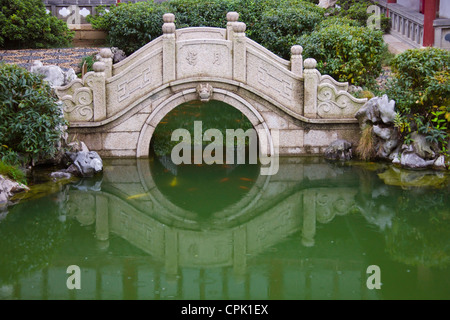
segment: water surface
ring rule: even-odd
[[[104,173],[93,178],[51,185],[40,192],[35,191],[36,198],[23,199],[3,213],[0,222],[0,299],[7,299],[325,299],[450,299],[450,209],[448,174],[422,171],[407,171],[380,164],[351,162],[343,164],[327,162],[321,158],[307,157],[281,158],[279,172],[273,176],[261,176],[257,165],[189,165],[175,166],[161,156],[147,160],[123,159],[104,161]],[[69,290],[66,285],[69,274],[65,272],[70,265],[78,265],[81,271],[81,290]],[[372,265],[380,267],[381,289],[369,289],[367,268]]]

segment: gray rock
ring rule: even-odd
[[[0,176],[0,206],[6,205],[7,204],[10,197],[17,193],[27,191],[30,189],[26,186],[17,182],[11,180],[1,175]]]
[[[380,113],[381,120],[386,124],[393,124],[396,115],[395,108],[395,101],[393,100],[389,100],[387,95],[383,95],[378,101],[378,106]]]
[[[346,140],[340,139],[331,143],[329,147],[325,150],[324,155],[326,159],[333,160],[350,160],[352,157],[352,144]]]
[[[361,128],[367,123],[371,124],[375,124],[381,122],[385,124],[392,124],[394,121],[396,113],[394,110],[395,106],[395,101],[388,99],[387,95],[383,95],[383,97],[375,97],[369,100],[355,115],[359,122]]]
[[[55,171],[57,172],[52,172],[50,175],[50,177],[54,180],[70,179],[72,176],[69,172],[61,171]]]
[[[378,125],[374,125],[373,128],[373,133],[377,136],[384,140],[390,140],[392,136],[393,130],[394,129],[389,127],[383,128],[379,127]]]
[[[30,69],[31,73],[40,74],[44,76],[44,80],[47,81],[50,85],[52,87],[64,86],[73,80],[76,79],[76,75],[73,69],[69,69],[67,72],[63,71],[60,67],[53,65],[44,66],[39,60],[35,60],[33,65]]]
[[[363,88],[359,86],[351,85],[350,85],[348,89],[349,94],[350,93],[354,93],[363,91]]]
[[[111,51],[113,54],[113,62],[114,64],[119,62],[123,60],[127,57],[124,51],[116,47],[112,47],[111,50]]]
[[[81,152],[76,153],[76,157],[74,161],[74,164],[78,169],[80,173],[83,177],[92,176],[99,172],[103,170],[103,164],[101,159],[97,152],[93,151],[85,152],[81,151]]]
[[[427,160],[436,158],[436,150],[438,150],[438,147],[434,144],[430,142],[426,139],[426,136],[417,132],[413,132],[411,135],[411,140],[413,140],[413,142],[412,146],[415,153],[420,157]]]
[[[435,160],[435,161],[433,165],[434,168],[437,169],[446,169],[445,160],[445,156],[441,155]]]
[[[337,1],[338,0],[320,0],[318,4],[318,6],[326,9],[331,7],[335,5]]]
[[[425,160],[419,156],[415,153],[411,153],[407,151],[404,151],[401,156],[400,160],[400,164],[404,167],[408,168],[417,169],[428,168],[426,167],[431,166],[434,164],[434,160]]]

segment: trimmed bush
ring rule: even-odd
[[[167,12],[175,13],[177,28],[205,26],[225,28],[227,22],[226,17],[227,12],[234,11],[239,12],[240,20],[247,24],[247,36],[288,60],[290,53],[290,47],[296,43],[296,39],[304,33],[312,31],[316,25],[324,19],[324,10],[309,2],[301,0],[284,0],[280,1],[258,0],[173,0],[159,4],[151,2],[123,3],[111,8],[108,13],[100,7],[96,16],[89,16],[88,20],[94,28],[108,31],[110,45],[118,47],[123,50],[129,55],[150,41],[162,34],[161,27],[163,23],[162,15]]]
[[[67,24],[58,18],[46,13],[44,3],[40,0],[0,0],[0,46],[7,49],[35,48],[58,47],[69,47],[75,33],[68,29]]]
[[[88,20],[94,28],[108,31],[108,37],[107,39],[111,46],[118,47],[124,51],[128,55],[132,53],[162,34],[161,27],[163,23],[162,15],[168,11],[165,6],[150,2],[139,2],[135,3],[121,3],[117,6],[111,6],[108,13],[104,7],[99,7],[97,16],[89,16]]]
[[[258,24],[253,27],[256,28],[252,31],[253,39],[261,44],[276,54],[286,59],[290,58],[290,47],[298,43],[297,41],[300,36],[311,33],[318,24],[324,20],[324,10],[311,3],[303,1],[285,0],[280,2],[276,2],[277,6],[266,10],[262,15]]]
[[[338,18],[334,20],[324,23],[310,34],[302,36],[298,41],[304,48],[304,56],[314,58],[318,61],[317,69],[323,74],[328,74],[340,81],[347,81],[352,84],[357,85],[372,85],[382,70],[382,60],[383,54],[387,49],[382,36],[382,32],[364,27],[354,26],[352,22],[345,20],[342,24]]]
[[[168,8],[176,17],[177,28],[192,27],[199,27],[203,26],[224,28],[227,22],[226,15],[229,11],[234,11],[235,9],[232,1],[216,0],[173,0],[168,2]]]
[[[56,153],[58,144],[60,140],[62,127],[66,124],[51,88],[41,77],[15,65],[0,64],[0,139],[1,143],[0,152],[0,159],[11,163],[18,162],[19,156],[23,157],[20,162],[25,164],[30,161],[50,158]]]

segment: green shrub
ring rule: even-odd
[[[373,12],[367,13],[368,7],[376,4],[367,0],[338,0],[337,4],[340,8],[331,8],[327,11],[332,15],[336,15],[339,17],[343,18],[343,17],[351,19],[357,22],[359,26],[366,27],[368,23],[369,17],[373,16]],[[390,18],[386,17],[385,15],[381,14],[380,19],[380,27],[383,32],[388,32],[390,28]]]
[[[168,8],[176,17],[177,28],[209,26],[210,27],[219,27],[221,28],[225,27],[227,22],[226,15],[229,11],[234,11],[235,8],[232,1],[216,0],[173,0],[168,2]]]
[[[15,65],[3,64],[0,68],[0,139],[1,143],[0,154],[0,159],[7,160],[19,159],[19,154],[24,157],[22,162],[26,162],[51,157],[56,153],[61,134],[62,126],[66,124],[51,88],[41,77]]]
[[[94,28],[101,29],[108,31],[108,37],[107,39],[111,46],[117,47],[121,49],[128,55],[132,53],[162,34],[161,28],[163,23],[162,17],[164,13],[169,12],[164,5],[160,5],[152,2],[139,2],[135,3],[121,3],[117,6],[111,6],[108,13],[104,7],[100,7],[96,16],[89,16],[88,20]]]
[[[315,28],[324,18],[324,10],[311,3],[303,1],[287,0],[279,2],[274,2],[278,5],[263,12],[259,22],[255,26],[252,34],[256,34],[259,36],[252,38],[276,54],[286,59],[290,58],[290,47],[298,43],[297,41],[300,36],[311,33]]]
[[[46,13],[44,3],[40,0],[0,0],[0,46],[7,49],[20,48],[33,48],[58,47],[70,46],[74,33],[68,29],[67,24],[63,21]]]
[[[123,3],[110,8],[109,12],[104,11],[104,7],[98,9],[97,16],[89,16],[88,20],[94,28],[108,31],[108,37],[110,45],[118,47],[125,51],[128,55],[162,34],[161,27],[163,23],[162,15],[167,12],[174,13],[176,18],[175,23],[178,28],[205,26],[225,28],[227,22],[226,17],[227,12],[235,11],[240,14],[240,21],[247,23],[247,35],[254,40],[276,53],[287,59],[289,58],[290,48],[298,37],[304,33],[312,31],[317,24],[324,19],[324,10],[309,2],[301,0],[284,0],[280,1],[256,0],[173,0],[159,4],[151,2]]]
[[[324,28],[318,28],[311,33],[303,36],[298,41],[304,48],[304,56],[314,58],[318,61],[317,69],[324,74],[328,74],[340,81],[347,81],[352,84],[357,85],[372,85],[381,72],[382,68],[381,64],[383,53],[387,49],[382,36],[382,32],[364,27],[355,26],[346,19],[342,25],[337,18],[336,20],[332,20],[338,24],[330,22],[326,22]]]
[[[447,140],[449,136],[448,123],[450,119],[450,52],[446,50],[437,48],[427,48],[425,49],[414,49],[408,50],[398,55],[392,60],[393,80],[388,84],[387,93],[391,99],[396,100],[396,108],[399,113],[396,124],[405,137],[407,141],[410,133],[417,130],[427,135],[428,140],[439,143],[443,151],[446,152]]]

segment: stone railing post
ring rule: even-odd
[[[317,104],[318,94],[319,76],[319,72],[315,69],[317,64],[317,60],[309,58],[304,61],[304,71],[303,75],[304,79],[304,116],[310,118],[317,118]]]
[[[299,45],[295,45],[291,47],[291,71],[295,74],[301,77],[303,77],[303,60],[302,55],[303,47]]]
[[[175,18],[174,14],[170,13],[163,14],[163,19],[164,23],[162,27],[163,37],[163,83],[167,83],[176,80],[176,38],[175,34],[176,28],[175,23],[174,25]]]
[[[234,22],[233,25],[233,79],[245,83],[246,81],[246,37],[245,32],[246,28],[246,24],[242,22]]]
[[[238,21],[239,17],[239,14],[236,12],[228,12],[226,16],[227,20],[227,28],[226,26],[227,34],[227,40],[233,41],[233,27],[234,23]]]
[[[106,119],[106,76],[105,74],[106,66],[104,62],[99,61],[94,63],[93,67],[94,73],[90,82],[89,85],[91,87],[93,95],[93,104],[94,108],[93,113],[94,113],[93,120],[96,121],[100,121]]]
[[[113,55],[111,49],[108,48],[104,48],[100,50],[100,57],[99,61],[103,62],[105,65],[105,76],[106,78],[110,78],[112,76],[112,72],[113,58],[112,60]]]
[[[108,207],[108,200],[107,198],[103,196],[97,195],[96,198],[96,235],[97,239],[101,241],[105,241],[109,239],[109,230]]]

